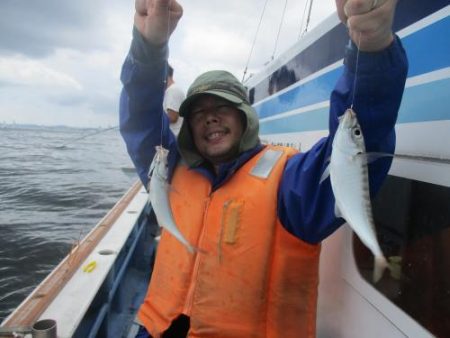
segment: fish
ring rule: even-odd
[[[149,194],[149,199],[157,219],[158,224],[170,233],[187,248],[190,253],[194,253],[196,250],[187,240],[180,231],[176,225],[170,205],[169,194],[170,190],[170,186],[168,182],[168,150],[161,146],[156,146],[156,152],[150,167],[149,174],[149,178],[150,178],[148,186]]]
[[[339,119],[339,124],[332,143],[332,150],[329,164],[322,176],[321,182],[330,177],[331,185],[335,199],[335,213],[336,217],[343,217],[348,224],[374,256],[374,261],[373,282],[376,283],[381,279],[384,271],[389,265],[381,249],[377,238],[370,199],[368,175],[368,162],[370,162],[370,154],[367,154],[363,135],[361,128],[358,122],[356,114],[353,109],[349,108]],[[374,157],[375,160],[380,157]]]

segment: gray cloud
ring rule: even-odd
[[[108,2],[99,0],[82,0],[72,1],[50,0],[0,0],[0,11],[2,18],[0,22],[0,53],[4,55],[17,54],[22,54],[32,58],[49,56],[56,48],[69,48],[81,50],[102,49],[107,47],[107,25],[102,21],[108,8]]]
[[[91,94],[84,92],[80,93],[66,93],[57,95],[53,95],[48,98],[48,102],[53,105],[57,105],[63,107],[67,107],[83,109],[88,109],[96,114],[104,114],[108,115],[113,114],[117,114],[118,94],[114,95],[105,95],[101,93],[90,93]]]
[[[134,10],[134,0],[0,0],[0,121],[46,124],[50,125],[63,124],[76,126],[117,125],[117,114],[120,89],[119,74],[120,67],[129,47]],[[179,0],[185,10],[184,16],[171,40],[170,56],[176,68],[176,81],[185,89],[199,73],[208,69],[227,69],[241,76],[253,41],[263,4],[261,0],[208,0]],[[284,2],[271,2],[268,6],[250,64],[255,70],[268,60],[272,51]],[[298,37],[300,18],[293,14],[295,23],[282,30],[278,49],[282,51]],[[304,0],[290,4],[287,13],[302,13]]]
[[[87,99],[85,94],[84,93],[80,94],[76,94],[72,93],[70,94],[64,93],[66,94],[60,94],[57,96],[52,95],[49,99],[50,103],[59,105],[63,107],[81,107],[86,103]]]

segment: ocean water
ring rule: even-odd
[[[50,128],[0,126],[0,322],[33,290],[70,250],[73,244],[88,233],[138,178],[135,172],[117,128],[100,132],[92,129]]]

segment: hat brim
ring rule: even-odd
[[[190,96],[183,101],[179,109],[179,115],[182,117],[187,117],[190,111],[190,107],[194,100],[203,95],[207,94],[216,96],[224,99],[232,103],[237,105],[243,103],[244,101],[243,99],[239,97],[228,92],[221,91],[215,90],[208,90]]]

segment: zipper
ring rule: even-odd
[[[192,310],[194,294],[197,282],[200,264],[200,260],[203,254],[200,252],[196,254],[192,275],[189,287],[183,312],[185,315],[190,316]],[[201,251],[201,245],[202,245],[206,230],[206,221],[209,207],[212,199],[213,194],[211,190],[205,202],[205,206],[204,211],[202,228],[198,244],[198,247]]]

